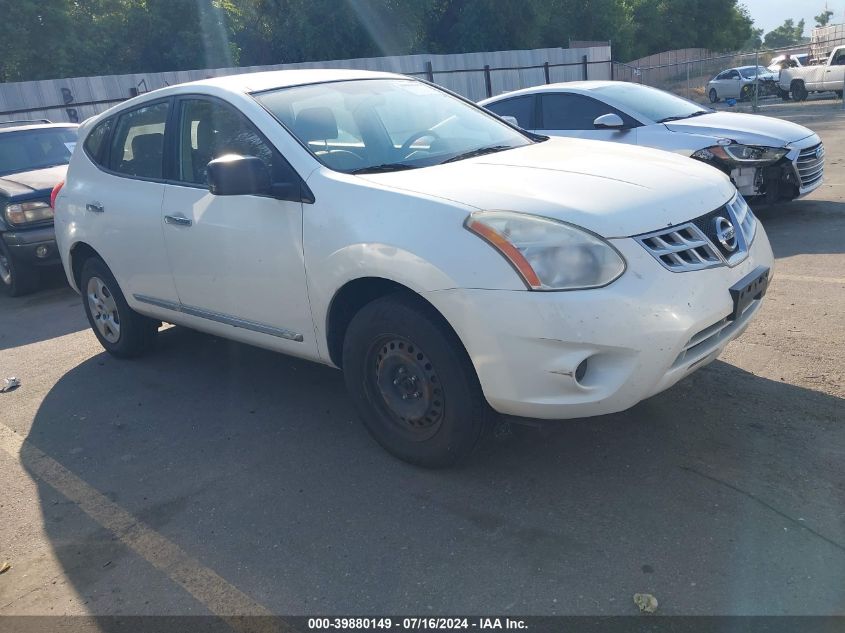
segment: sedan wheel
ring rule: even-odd
[[[715,88],[711,88],[709,92],[709,99],[711,103],[715,103],[719,101],[719,100],[716,89]]]

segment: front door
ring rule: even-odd
[[[610,106],[588,96],[571,93],[543,93],[540,97],[539,119],[538,128],[534,131],[546,135],[554,135],[633,144],[637,144],[637,130],[638,122],[626,114]],[[598,129],[594,124],[595,119],[606,114],[618,114],[626,125],[620,129]]]
[[[219,100],[191,96],[177,101],[175,148],[175,182],[166,185],[162,207],[162,220],[166,246],[182,311],[196,320],[191,324],[216,332],[223,328],[228,336],[298,355],[311,356],[316,355],[316,344],[306,287],[302,240],[302,203],[255,195],[233,196],[214,196],[207,189],[206,168],[209,161],[226,154],[255,155],[266,163],[275,181],[292,181],[292,169],[277,151],[237,109]]]

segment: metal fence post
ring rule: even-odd
[[[434,78],[432,62],[430,60],[425,62],[425,70],[426,76],[428,81],[433,83]]]
[[[583,78],[584,80],[588,80],[588,59],[587,55],[582,56],[583,72]]]
[[[545,62],[544,63],[544,70],[545,82],[546,84],[550,84],[550,73],[549,62],[547,61]]]
[[[492,86],[490,69],[490,65],[484,65],[484,76],[485,80],[486,94],[488,98],[493,96],[492,91]]]
[[[755,87],[754,92],[753,111],[756,112],[758,111],[759,83],[759,48],[755,52]]]
[[[686,64],[686,69],[687,91],[687,97],[688,99],[692,99],[690,83],[690,64],[688,61]]]

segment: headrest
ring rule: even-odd
[[[162,133],[153,133],[134,136],[132,140],[132,148],[133,158],[157,156],[162,154],[163,150],[163,141],[164,137]]]
[[[331,109],[327,107],[314,107],[301,110],[296,116],[294,126],[296,132],[304,142],[333,139],[338,138],[338,131],[336,119]]]

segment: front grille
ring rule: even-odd
[[[743,198],[737,194],[728,204],[716,210],[682,224],[634,237],[656,259],[667,269],[674,272],[688,272],[726,264],[732,266],[745,259],[756,232],[756,219]],[[731,250],[721,243],[717,235],[716,222],[720,218],[728,219],[735,228],[737,238],[735,249]]]
[[[796,165],[802,188],[807,188],[819,182],[823,178],[825,159],[825,152],[823,144],[819,143],[818,145],[802,150],[799,154]]]

